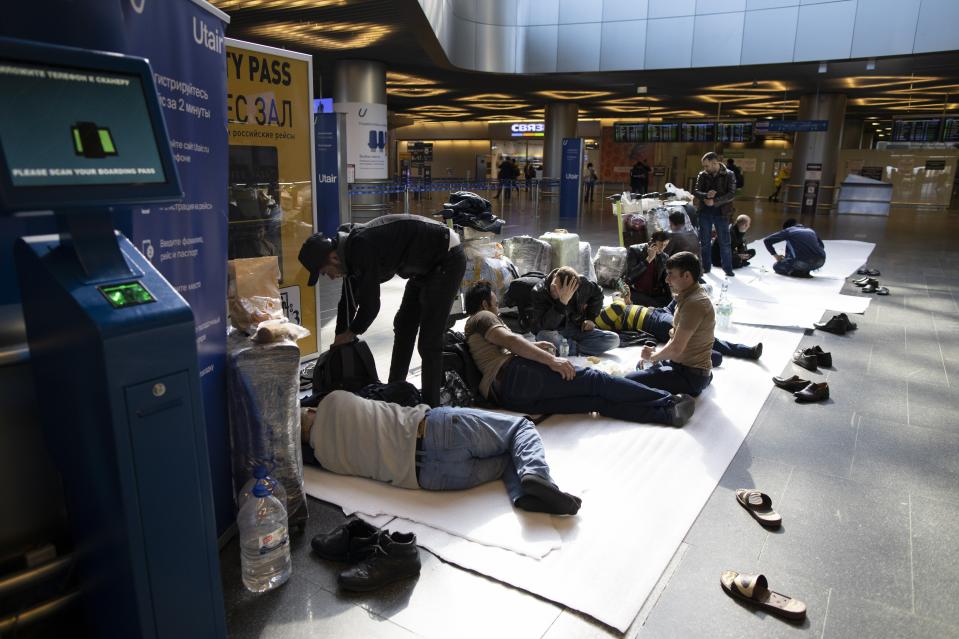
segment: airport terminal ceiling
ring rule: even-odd
[[[347,57],[383,61],[389,70],[387,85],[389,108],[400,122],[435,121],[509,121],[542,119],[545,103],[568,100],[577,102],[581,119],[636,120],[675,120],[723,117],[737,119],[796,117],[800,94],[836,92],[848,95],[847,116],[885,119],[959,113],[959,56],[955,52],[857,60],[827,61],[824,73],[819,63],[804,63],[630,72],[625,71],[523,75],[483,73],[458,69],[448,62],[417,0],[216,0],[212,3],[232,16],[228,36],[313,54],[318,96],[329,97],[334,61]]]

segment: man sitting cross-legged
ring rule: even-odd
[[[562,339],[567,339],[570,355],[597,355],[619,347],[619,338],[616,333],[596,328],[593,319],[602,307],[603,299],[602,288],[570,267],[561,267],[551,272],[531,290],[532,308],[530,314],[531,329],[536,335],[536,339],[550,342],[558,348]]]
[[[674,393],[684,393],[697,397],[712,381],[711,354],[714,342],[715,315],[712,302],[698,283],[702,270],[699,258],[691,252],[680,252],[670,257],[666,264],[666,281],[675,296],[674,324],[669,341],[658,352],[648,345],[642,349],[641,358],[656,365],[630,373],[628,379]]]
[[[310,445],[320,466],[333,473],[370,478],[404,488],[434,490],[461,490],[499,479],[503,480],[513,505],[524,510],[561,515],[576,515],[582,500],[560,490],[551,479],[541,439],[532,422],[526,417],[501,414],[470,408],[439,407],[431,409],[426,403],[412,408],[386,402],[362,398],[346,391],[333,391],[320,402],[316,409],[308,408],[301,411],[302,441]]]
[[[554,346],[548,342],[530,342],[509,330],[498,316],[498,300],[489,282],[482,281],[472,286],[465,296],[465,311],[471,315],[466,323],[465,332],[470,352],[483,377],[480,386],[481,393],[491,401],[505,408],[519,412],[567,414],[597,412],[605,416],[630,421],[660,423],[679,427],[686,423],[694,411],[695,401],[687,395],[672,395],[623,378],[614,377],[591,368],[577,369],[568,360],[554,356]]]
[[[668,342],[673,328],[676,299],[665,307],[659,308],[631,304],[627,291],[626,297],[615,297],[611,303],[603,309],[595,319],[596,326],[602,329],[619,332],[632,331],[649,333],[660,343]],[[720,366],[724,356],[737,358],[758,360],[762,353],[762,343],[750,346],[715,338],[712,346],[711,359],[713,367]]]

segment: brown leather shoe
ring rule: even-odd
[[[773,377],[774,385],[793,393],[800,391],[811,383],[810,381],[794,375],[794,376],[788,378],[778,377]]]
[[[829,398],[829,388],[827,383],[810,383],[802,390],[794,393],[796,403],[812,403],[824,401]]]
[[[810,349],[806,349],[804,350],[799,350],[795,352],[792,361],[799,366],[808,370],[815,372],[818,367],[818,359],[817,354]]]

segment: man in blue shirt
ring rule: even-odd
[[[810,271],[820,268],[824,265],[826,256],[823,243],[815,231],[798,223],[793,217],[784,222],[781,231],[767,236],[763,241],[770,254],[774,256],[776,262],[773,267],[776,273],[794,277],[811,277]],[[774,250],[774,245],[781,242],[786,242],[785,254],[779,254]]]

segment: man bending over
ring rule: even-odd
[[[694,411],[695,401],[687,395],[673,395],[624,378],[614,377],[591,368],[577,369],[568,360],[554,356],[553,345],[548,342],[530,342],[509,330],[498,316],[498,300],[488,281],[474,284],[465,296],[465,311],[471,315],[466,323],[465,332],[470,352],[482,375],[480,391],[489,400],[507,409],[519,412],[567,414],[597,412],[605,416],[629,421],[666,424],[678,427],[685,424]]]
[[[793,217],[784,222],[781,231],[767,236],[763,241],[770,254],[774,256],[776,262],[773,266],[774,271],[779,274],[794,277],[811,277],[810,271],[820,268],[824,265],[826,256],[823,242],[815,231],[797,222]],[[773,246],[781,242],[786,242],[785,254],[778,254]]]
[[[502,478],[514,506],[523,510],[561,515],[576,515],[582,500],[560,490],[551,479],[541,439],[529,418],[466,408],[441,407],[432,409],[424,404],[410,408],[395,404],[362,398],[346,391],[334,391],[326,396],[315,409],[303,409],[301,413],[302,440],[312,447],[316,458],[324,469],[339,474],[370,478],[404,488],[434,490],[462,490]]]

